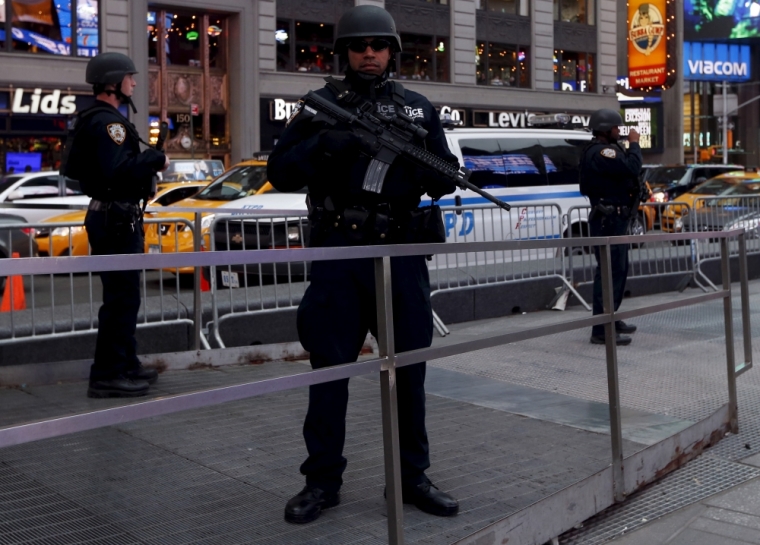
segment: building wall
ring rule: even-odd
[[[481,86],[475,84],[476,0],[450,0],[450,65],[451,83],[404,81],[404,85],[427,96],[433,103],[471,108],[589,113],[601,107],[616,107],[615,95],[609,91],[617,75],[616,24],[618,0],[597,0],[597,93],[554,92],[553,52],[555,45],[555,26],[552,0],[531,0],[530,63],[532,88],[526,89]],[[308,91],[323,86],[322,76],[317,74],[277,72],[274,38],[277,15],[277,0],[161,0],[160,7],[224,12],[229,18],[229,103],[232,155],[232,162],[247,157],[260,148],[260,117],[268,113],[259,111],[260,97],[297,99]],[[133,57],[139,73],[134,100],[139,114],[131,117],[142,135],[148,134],[147,110],[148,45],[146,38],[146,15],[149,5],[148,0],[101,0],[102,51],[118,51]],[[87,90],[89,86],[83,81],[88,58],[77,58],[0,53],[0,85]],[[385,5],[382,0],[355,0],[357,4]]]

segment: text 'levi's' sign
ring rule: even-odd
[[[631,88],[637,88],[661,86],[665,84],[668,76],[666,0],[629,0],[628,7],[628,48],[629,80]]]

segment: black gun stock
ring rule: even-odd
[[[412,119],[404,115],[390,117],[370,113],[371,103],[367,102],[354,114],[310,91],[304,99],[304,111],[314,116],[314,121],[323,122],[331,126],[340,123],[352,126],[374,152],[366,173],[363,185],[364,190],[381,193],[384,179],[391,164],[400,155],[417,165],[434,171],[453,181],[458,187],[473,191],[489,201],[507,211],[511,209],[510,205],[469,182],[471,170],[463,167],[459,169],[432,153],[412,143],[415,137],[423,138],[428,134],[425,129],[413,123]]]

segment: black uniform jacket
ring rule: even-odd
[[[107,108],[82,119],[83,126],[77,129],[77,134],[69,158],[69,166],[66,173],[77,173],[71,176],[80,181],[85,192],[101,201],[119,201],[135,203],[146,196],[150,189],[153,175],[165,164],[165,154],[151,148],[140,151],[139,136],[134,126],[114,107],[102,101],[96,101],[96,106]]]
[[[632,195],[638,192],[638,177],[641,169],[642,161],[641,149],[638,143],[631,143],[627,152],[617,144],[606,144],[594,139],[584,150],[581,171],[581,192],[589,198],[592,204],[597,204],[602,198],[606,204],[622,206],[630,204]]]
[[[296,191],[307,185],[312,199],[323,199],[329,195],[337,207],[364,206],[371,208],[378,204],[390,204],[391,208],[411,210],[419,206],[421,196],[426,193],[435,199],[456,190],[453,182],[441,178],[431,171],[417,167],[402,157],[397,157],[387,173],[381,195],[362,190],[362,183],[371,157],[355,149],[331,155],[320,146],[320,135],[328,128],[322,123],[311,122],[313,117],[302,109],[297,109],[291,117],[287,127],[268,160],[268,177],[273,186],[280,191]],[[457,159],[449,150],[437,112],[427,99],[416,92],[405,90],[405,112],[428,132],[426,139],[415,143],[454,165],[458,165]],[[375,103],[376,111],[391,115],[399,106],[391,100],[391,81],[376,79],[374,94],[370,92],[369,85],[349,69],[345,80],[356,93]],[[349,107],[339,103],[331,90],[324,88],[315,92],[322,97],[351,111]],[[350,130],[348,126],[335,125],[336,129]]]

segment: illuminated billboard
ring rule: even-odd
[[[675,76],[674,57],[671,52],[674,42],[671,28],[673,19],[670,15],[671,8],[667,0],[628,0],[628,76],[630,88],[641,89],[670,86]]]
[[[684,33],[686,41],[737,39],[755,37],[760,37],[760,0],[684,0]]]

